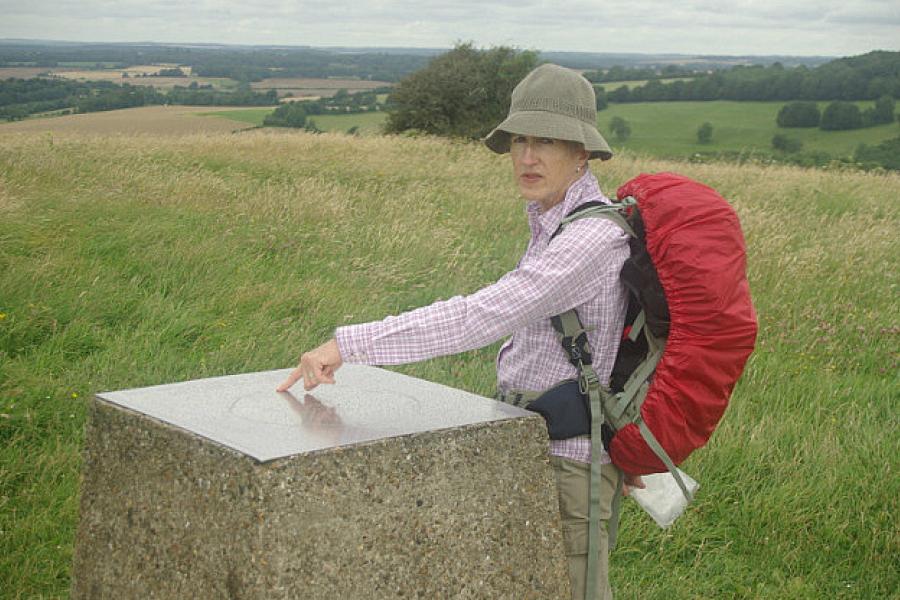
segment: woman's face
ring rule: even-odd
[[[575,170],[585,164],[588,154],[584,149],[575,144],[561,140],[511,134],[510,149],[516,180],[521,194],[526,200],[538,202],[545,211],[562,201],[568,188],[584,172]]]

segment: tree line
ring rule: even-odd
[[[657,77],[638,87],[621,86],[607,93],[610,102],[710,101],[715,100],[756,101],[791,100],[813,100],[818,101],[841,100],[873,100],[885,95],[900,99],[900,52],[876,51],[864,55],[839,59],[811,69],[804,66],[788,69],[779,63],[768,66],[738,66],[728,70],[699,76],[692,79],[663,83]]]
[[[83,113],[158,104],[203,105],[216,106],[223,105],[246,106],[269,105],[277,104],[277,94],[274,89],[263,93],[255,92],[245,85],[232,92],[224,92],[193,85],[188,87],[176,86],[166,93],[149,86],[136,86],[105,81],[86,82],[57,79],[36,78],[32,79],[12,79],[0,80],[0,120],[19,120],[36,113],[60,110]]]
[[[682,77],[694,77],[706,75],[707,71],[676,65],[667,65],[661,68],[647,67],[625,67],[617,65],[608,69],[602,70],[587,71],[583,73],[584,77],[593,83],[597,83],[662,79]]]
[[[39,45],[24,43],[0,44],[0,66],[15,66],[28,65],[51,68],[73,63],[104,65],[122,69],[130,66],[152,64],[173,64],[190,66],[194,75],[214,77],[228,77],[239,81],[252,82],[271,77],[343,77],[394,82],[423,67],[435,52],[410,50],[405,52],[373,50],[355,52],[297,47],[228,47],[195,45],[187,47],[152,44],[57,44]]]
[[[818,127],[823,130],[830,131],[856,129],[890,123],[894,121],[896,102],[893,97],[885,95],[879,98],[872,107],[862,110],[854,103],[842,101],[836,101],[829,103],[823,111],[819,110],[817,103],[800,101],[787,104],[781,108],[776,118],[777,126],[785,128],[805,128]]]

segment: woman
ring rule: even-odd
[[[515,179],[524,200],[532,236],[519,265],[497,282],[465,297],[459,296],[380,321],[337,328],[334,339],[302,355],[298,366],[278,389],[283,392],[303,377],[306,391],[322,383],[333,383],[335,371],[345,362],[381,365],[407,363],[478,348],[511,335],[500,349],[497,361],[499,397],[516,392],[539,392],[578,375],[557,339],[549,318],[575,307],[588,332],[595,370],[602,381],[608,380],[617,349],[626,307],[626,295],[617,275],[629,253],[626,233],[605,219],[579,219],[550,240],[565,215],[586,201],[608,202],[588,166],[589,159],[611,159],[611,149],[597,130],[594,89],[588,81],[573,71],[548,63],[533,70],[513,91],[508,117],[483,141],[494,153],[510,153]],[[585,599],[587,563],[590,442],[588,435],[550,442],[551,459],[559,488],[562,529],[574,599]],[[598,599],[612,597],[607,578],[607,549],[605,524],[620,471],[602,454],[601,539],[596,583]],[[627,482],[642,487],[639,477]]]

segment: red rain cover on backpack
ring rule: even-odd
[[[617,192],[618,199],[634,196],[645,226],[647,248],[656,268],[668,302],[671,322],[665,349],[641,409],[643,419],[675,464],[679,464],[694,450],[705,445],[724,412],[731,393],[755,344],[757,322],[746,277],[745,242],[737,216],[730,205],[713,189],[677,174],[661,173],[651,175],[643,174],[624,184]],[[615,434],[610,449],[611,460],[627,473],[640,474],[667,471],[665,467],[644,441],[636,425],[630,423]]]

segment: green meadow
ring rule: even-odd
[[[217,117],[254,125],[261,127],[266,116],[270,114],[274,111],[274,107],[265,107],[263,108],[253,108],[239,109],[211,112],[206,112],[198,113],[198,116],[205,117]]]
[[[313,115],[307,118],[315,122],[316,126],[322,131],[342,133],[353,127],[357,127],[360,134],[377,134],[381,132],[381,127],[387,115],[383,112],[370,112],[368,113],[361,113],[326,115]],[[256,108],[240,109],[201,114],[205,116],[224,118],[255,125],[262,126],[265,117],[273,112],[274,108],[268,107],[266,108]]]
[[[773,153],[771,142],[774,135],[780,133],[802,141],[804,151],[824,151],[836,157],[849,157],[860,143],[875,145],[883,141],[900,135],[900,127],[895,123],[848,131],[823,131],[817,128],[779,128],[776,124],[776,117],[784,102],[752,102],[716,101],[712,102],[682,102],[614,104],[598,114],[598,123],[602,132],[608,132],[610,119],[622,116],[632,128],[631,137],[623,143],[607,136],[613,146],[662,157],[685,158],[697,153],[722,152],[749,152]],[[697,130],[705,121],[713,124],[713,134],[711,143],[702,144],[697,141]],[[859,102],[861,108],[868,108],[873,103]],[[819,103],[821,110],[828,103]]]
[[[506,157],[494,155],[478,144],[423,138],[259,131],[183,137],[4,134],[0,142],[0,596],[6,598],[66,598],[79,504],[79,473],[87,404],[96,392],[292,366],[299,352],[325,340],[338,324],[371,320],[485,286],[515,266],[529,232]],[[711,442],[682,465],[702,485],[693,504],[669,530],[660,530],[632,501],[625,502],[619,547],[610,558],[617,597],[666,600],[728,598],[752,599],[892,598],[899,588],[900,443],[897,412],[900,330],[897,310],[900,258],[900,175],[774,166],[670,162],[625,148],[615,159],[593,167],[607,193],[638,173],[677,170],[719,189],[734,205],[746,233],[749,278],[760,325],[758,346]],[[493,394],[495,344],[484,349],[398,368],[405,373],[483,394]]]
[[[715,101],[711,102],[679,102],[614,104],[598,114],[598,125],[614,149],[622,149],[663,158],[689,159],[696,154],[723,153],[751,154],[764,156],[775,154],[771,144],[773,136],[780,133],[803,142],[803,151],[823,151],[835,157],[851,157],[857,146],[862,143],[873,145],[900,135],[900,128],[896,123],[848,131],[823,131],[817,128],[778,128],[775,117],[785,102],[751,102]],[[356,125],[363,134],[378,134],[386,116],[386,112],[340,115],[320,115],[311,117],[319,128],[325,131],[344,132]],[[253,108],[209,113],[212,117],[225,118],[260,125],[272,108]],[[631,136],[626,141],[619,141],[609,134],[609,121],[615,117],[623,117],[632,128]],[[708,143],[698,143],[697,130],[705,121],[713,125],[712,141]],[[872,102],[859,102],[862,109],[870,107]],[[821,110],[828,103],[820,103]]]

